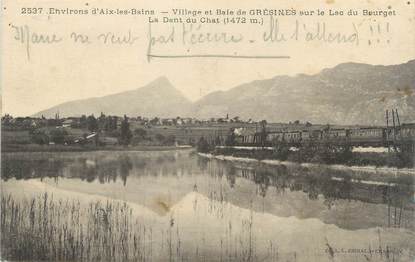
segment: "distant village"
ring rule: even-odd
[[[237,116],[205,119],[174,117],[175,118],[113,116],[102,113],[97,117],[93,115],[76,117],[60,117],[57,112],[54,118],[38,117],[13,117],[7,114],[2,117],[1,138],[3,152],[40,151],[58,151],[117,150],[151,150],[195,147],[198,152],[205,153],[228,154],[244,157],[277,159],[298,162],[313,162],[330,164],[343,163],[357,165],[371,164],[376,165],[388,165],[404,167],[412,166],[414,160],[411,156],[415,150],[415,123],[401,123],[396,109],[386,113],[386,126],[339,126],[327,124],[323,125],[314,125],[308,122],[302,123],[298,120],[287,123],[268,123],[264,120],[260,121],[244,120]],[[361,154],[353,152],[354,148],[364,147],[395,152],[382,158],[367,154],[368,158],[363,159]],[[388,120],[392,117],[392,123]]]
[[[255,122],[250,119],[244,120],[237,116],[231,117],[227,115],[222,118],[217,118],[203,119],[178,117],[168,118],[153,117],[153,118],[138,116],[134,117],[105,115],[103,112],[99,116],[89,115],[83,115],[79,117],[61,117],[56,112],[55,117],[47,118],[43,116],[39,117],[14,117],[8,114],[2,116],[2,137],[3,145],[13,145],[13,146],[34,144],[43,145],[72,145],[79,144],[83,146],[90,144],[97,146],[134,145],[157,145],[161,146],[172,145],[194,145],[202,137],[209,139],[219,139],[223,141],[229,133],[230,128],[249,127],[252,131],[259,127],[261,122]]]
[[[125,117],[106,115],[102,112],[100,116],[96,117],[93,114],[88,116],[84,115],[77,117],[68,117],[60,118],[57,112],[54,118],[47,118],[43,116],[39,117],[15,117],[15,118],[8,114],[2,116],[2,123],[3,127],[21,129],[26,129],[50,126],[61,127],[85,128],[89,125],[93,125],[97,124],[99,129],[104,129],[120,127]],[[151,118],[139,116],[135,117],[127,117],[129,122],[133,124],[149,127],[154,126],[173,126],[196,125],[202,125],[230,123],[247,123],[251,124],[255,122],[250,119],[245,121],[236,116],[231,118],[227,115],[226,117],[220,118],[201,119],[191,118],[183,118],[179,116],[172,118],[163,118],[155,117]]]

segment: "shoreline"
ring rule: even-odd
[[[29,147],[25,146],[21,147],[7,147],[2,145],[1,149],[1,153],[17,153],[34,152],[32,153],[39,152],[91,152],[106,151],[110,152],[114,151],[167,151],[182,150],[191,149],[193,146],[128,146],[126,147],[122,146],[100,147],[91,147],[69,146],[43,146]]]
[[[288,161],[284,161],[268,159],[260,160],[252,158],[238,157],[223,155],[217,155],[202,153],[199,152],[198,155],[204,157],[212,159],[216,159],[224,161],[238,162],[247,163],[264,164],[272,166],[284,165],[287,166],[295,166],[311,168],[327,168],[337,170],[349,170],[361,172],[374,173],[390,174],[399,175],[410,175],[415,177],[415,168],[401,168],[393,167],[361,166],[351,166],[336,164],[330,164],[308,163],[300,163]]]

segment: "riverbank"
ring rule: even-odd
[[[198,153],[198,155],[207,158],[248,164],[263,164],[273,166],[282,166],[280,165],[295,167],[311,168],[320,169],[345,170],[350,170],[359,172],[384,175],[386,174],[388,175],[393,174],[393,178],[396,178],[398,176],[406,176],[415,177],[415,168],[400,168],[388,167],[366,166],[351,166],[335,164],[331,165],[327,164],[309,163],[300,163],[288,161],[284,161],[268,159],[262,159],[262,160],[251,158],[242,157],[238,157],[223,155],[216,155],[208,153]]]
[[[402,169],[403,168],[413,169],[415,166],[415,154],[408,152],[375,152],[371,151],[367,152],[360,150],[356,152],[353,148],[345,147],[336,147],[329,145],[319,145],[317,146],[306,146],[298,148],[281,146],[273,148],[257,148],[253,149],[238,147],[215,147],[214,149],[200,150],[197,151],[204,153],[211,153],[215,155],[222,155],[243,158],[249,158],[259,160],[271,160],[292,162],[299,163],[307,163],[333,165],[366,167],[371,166],[381,168],[385,167]]]
[[[77,152],[100,151],[161,151],[180,150],[193,148],[190,146],[185,145],[183,146],[147,146],[143,145],[135,146],[95,146],[69,145],[42,145],[32,144],[26,145],[12,144],[14,145],[6,144],[1,146],[1,153],[24,152]]]

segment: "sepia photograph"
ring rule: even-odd
[[[1,4],[0,72],[1,104],[0,261],[199,261],[352,262],[359,261],[409,262],[415,259],[415,1],[278,0],[240,2],[236,1],[162,0],[21,1],[4,0]]]

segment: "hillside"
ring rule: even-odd
[[[271,79],[255,81],[240,85],[227,91],[214,92],[197,101],[194,106],[195,116],[204,118],[213,117],[222,117],[228,113],[231,117],[237,115],[245,119],[265,119],[271,122],[285,122],[297,120],[308,121],[315,123],[352,124],[384,124],[385,109],[398,108],[401,120],[407,122],[415,120],[415,59],[404,64],[388,66],[377,66],[355,63],[344,63],[330,69],[326,69],[315,75],[277,76]]]

